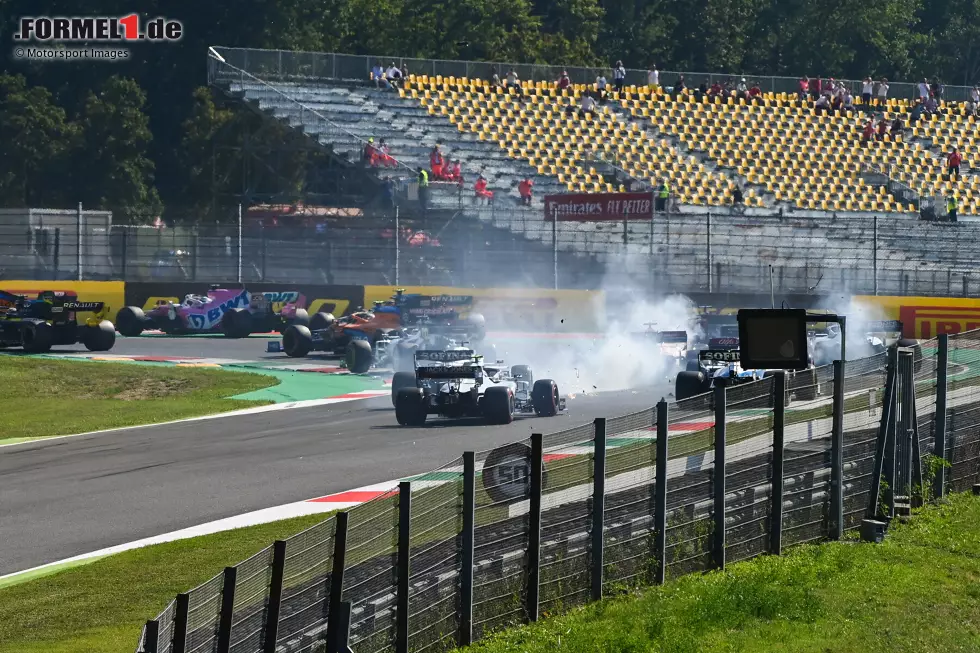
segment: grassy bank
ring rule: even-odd
[[[0,421],[0,443],[14,439],[41,437],[144,424],[204,415],[265,404],[270,402],[230,400],[231,396],[275,385],[278,381],[270,376],[217,370],[102,362],[67,361],[26,357],[2,356],[0,360],[0,402],[3,406],[4,419]]]
[[[0,653],[130,653],[135,649],[142,624],[160,612],[175,596],[215,576],[226,566],[237,564],[278,539],[283,539],[326,519],[326,515],[319,514],[148,547],[119,554],[56,574],[0,589]]]
[[[608,600],[531,626],[498,634],[469,650],[481,653],[514,653],[675,652],[814,653],[880,651],[918,653],[980,650],[980,499],[960,494],[944,506],[928,508],[911,523],[893,526],[885,543],[872,545],[845,542],[795,548],[781,557],[765,557],[731,566],[726,572],[692,576],[635,595]]]

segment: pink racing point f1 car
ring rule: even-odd
[[[211,333],[221,333],[232,338],[246,337],[253,333],[280,331],[293,324],[307,326],[310,319],[305,308],[306,298],[298,292],[280,292],[250,293],[244,289],[225,289],[212,286],[205,295],[187,294],[181,303],[168,302],[160,304],[144,313],[140,307],[130,306],[122,308],[116,315],[116,327],[123,336],[138,336],[145,330],[157,329],[172,335]]]

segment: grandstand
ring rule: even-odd
[[[434,184],[431,195],[432,207],[458,209],[530,242],[539,240],[569,255],[588,253],[634,277],[665,281],[671,289],[755,290],[771,264],[784,290],[819,292],[833,290],[938,293],[980,282],[969,269],[974,246],[948,247],[949,228],[973,231],[971,227],[919,223],[919,207],[955,192],[963,216],[977,215],[980,187],[968,164],[958,180],[945,180],[944,152],[958,146],[969,161],[976,121],[955,104],[948,105],[944,115],[908,126],[905,137],[862,143],[861,130],[868,115],[859,104],[852,114],[817,115],[773,79],[757,104],[734,98],[700,98],[632,85],[588,119],[576,111],[583,93],[596,91],[589,69],[571,71],[577,82],[560,91],[554,81],[560,69],[523,68],[520,95],[490,84],[489,64],[396,60],[418,71],[423,65],[433,74],[410,74],[398,92],[378,89],[367,77],[375,58],[216,48],[223,60],[210,59],[210,83],[297,127],[355,164],[368,138],[385,139],[401,165],[395,174],[411,180],[417,167],[428,167],[428,152],[437,143],[462,165],[468,185]],[[566,192],[608,192],[654,188],[668,180],[673,196],[672,215],[646,223],[549,223],[539,207],[542,195]],[[477,207],[470,185],[478,172],[486,175],[497,195],[494,210]],[[889,121],[898,115],[909,125],[910,99],[893,96],[886,105],[866,108]],[[535,206],[516,220],[517,182],[528,175],[535,181]],[[737,184],[744,188],[745,208],[735,223],[729,218],[732,193]]]

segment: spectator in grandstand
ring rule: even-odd
[[[862,138],[862,143],[866,144],[874,140],[875,136],[875,127],[873,118],[869,118],[866,123],[863,129]]]
[[[936,100],[938,104],[942,104],[944,97],[945,87],[943,83],[937,78],[933,80],[930,89],[932,95]]]
[[[598,99],[600,104],[604,104],[607,96],[608,88],[608,83],[604,75],[600,74],[596,79],[596,84],[598,95]]]
[[[662,213],[666,212],[670,194],[669,184],[665,178],[658,187],[655,204],[655,210]]]
[[[736,185],[733,191],[732,196],[732,205],[733,209],[738,210],[744,210],[744,198],[742,190],[740,186]]]
[[[809,78],[809,90],[811,99],[816,100],[822,95],[822,81],[820,77],[814,78]]]
[[[401,68],[400,73],[401,71],[401,78],[404,80],[408,80],[409,76],[409,71],[407,63],[404,63]]]
[[[648,70],[647,73],[647,86],[652,90],[659,89],[659,71],[654,63]]]
[[[523,98],[523,90],[518,76],[515,70],[512,67],[507,76],[507,90]]]
[[[748,87],[746,82],[746,78],[742,77],[740,81],[736,87],[736,94],[737,98],[747,101],[749,100]]]
[[[583,94],[580,109],[580,115],[586,119],[591,119],[593,114],[596,110],[596,101],[589,92]]]
[[[970,92],[970,98],[975,104],[980,105],[980,86],[974,85]]]
[[[955,194],[951,194],[947,199],[947,217],[949,221],[953,222],[957,222],[958,201]]]
[[[484,200],[488,203],[492,203],[494,195],[493,191],[487,190],[488,183],[482,172],[478,177],[474,187],[475,194],[477,201]]]
[[[525,177],[519,184],[519,193],[521,200],[521,205],[530,206],[532,202],[533,192],[533,180],[529,177]]]
[[[865,77],[862,83],[862,104],[866,107],[870,106],[873,93],[873,81],[871,77]]]
[[[883,118],[878,122],[877,131],[877,140],[882,141],[886,140],[886,137],[888,133],[888,121]]]
[[[418,198],[423,211],[427,210],[428,203],[429,183],[429,179],[427,171],[420,166],[417,171],[418,173]]]
[[[557,81],[557,85],[558,89],[563,91],[569,88],[571,85],[570,79],[567,73],[564,69]]]
[[[888,97],[889,86],[887,78],[883,78],[878,85],[877,94],[878,106],[886,106]]]
[[[390,88],[390,85],[385,77],[385,73],[380,61],[373,66],[371,73],[371,78],[374,82],[377,88]]]
[[[442,177],[444,161],[439,143],[437,143],[430,152],[430,167],[434,180],[438,180]]]
[[[695,100],[700,101],[707,96],[708,92],[708,86],[706,81],[702,81],[699,85],[695,91]]]
[[[808,95],[810,80],[805,76],[800,78],[798,84],[799,88],[798,93],[798,98],[801,103],[806,100]],[[744,83],[744,77],[743,80]]]
[[[711,86],[708,92],[709,97],[721,97],[724,93],[722,85],[716,80]]]
[[[749,101],[753,103],[761,103],[763,98],[762,97],[762,92],[758,82],[756,80],[748,92]]]
[[[900,115],[896,115],[891,125],[890,131],[893,137],[897,139],[901,139],[904,133],[904,125]]]
[[[398,88],[400,85],[404,77],[401,70],[400,71],[393,61],[385,74],[387,82],[393,87]]]
[[[462,187],[464,183],[464,178],[461,171],[461,162],[457,160],[453,162],[451,173],[451,180],[456,182]]]
[[[966,111],[966,115],[976,117],[978,114],[978,110],[980,110],[980,100],[974,96],[977,90],[975,87],[971,92],[970,97],[967,101],[965,107]]]
[[[626,70],[621,60],[617,60],[613,72],[614,83],[618,95],[622,95],[625,86],[626,76]]]
[[[390,156],[390,148],[383,137],[381,138],[378,145],[376,156],[377,163],[387,168],[397,166],[397,162],[394,158]]]
[[[377,150],[374,145],[374,140],[372,136],[368,140],[363,149],[362,162],[365,166],[374,167],[377,161]]]
[[[947,177],[949,181],[952,181],[954,174],[958,179],[960,176],[960,166],[962,161],[962,157],[957,148],[953,148],[952,152],[947,155]]]
[[[925,113],[926,109],[924,101],[920,98],[916,103],[910,113],[909,121],[910,125],[913,125],[921,119]]]
[[[684,75],[679,75],[673,87],[673,93],[678,97],[683,94],[686,89]]]
[[[396,183],[391,177],[385,176],[383,180],[383,196],[385,208],[394,208],[396,204]]]
[[[850,112],[854,111],[855,107],[853,101],[853,97],[849,90],[845,89],[842,96],[841,103],[841,110],[845,112]]]
[[[928,98],[930,94],[930,87],[929,83],[928,78],[924,78],[923,81],[918,84],[918,88],[919,100],[924,103]]]
[[[930,93],[930,95],[924,104],[925,114],[930,116],[935,115],[939,115],[940,113],[939,103],[935,95]]]
[[[815,114],[830,114],[832,110],[831,105],[830,96],[827,94],[820,94],[817,98],[814,104],[814,110]]]
[[[501,81],[495,66],[491,66],[491,75],[490,82],[492,86],[497,87],[501,86]]]

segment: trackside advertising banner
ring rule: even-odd
[[[544,200],[545,219],[551,221],[557,216],[557,221],[621,221],[625,219],[636,220],[650,220],[653,213],[653,200],[654,196],[652,192],[642,192],[638,193],[586,193],[546,195]]]
[[[605,298],[603,292],[578,290],[523,289],[474,289],[437,286],[405,286],[405,292],[429,295],[442,295],[473,298],[472,310],[485,316],[487,329],[491,331],[508,332],[592,333],[602,331],[605,321]],[[396,286],[364,286],[365,305],[369,307],[374,300],[387,300],[395,292]]]
[[[345,285],[322,285],[300,284],[293,286],[275,283],[245,283],[245,289],[251,293],[270,293],[270,300],[274,305],[297,301],[301,295],[305,299],[304,306],[310,313],[321,312],[331,313],[338,317],[348,314],[365,305],[363,286]],[[206,295],[209,284],[201,283],[132,282],[125,284],[125,305],[141,307],[145,311],[167,301],[180,302],[188,294]],[[239,288],[238,284],[219,284],[225,288]]]
[[[941,334],[954,334],[980,328],[980,299],[975,298],[904,297],[882,296],[856,296],[855,301],[882,308],[882,319],[900,320],[903,324],[903,336],[909,338],[931,339]]]
[[[124,281],[67,281],[25,280],[1,280],[0,289],[15,294],[35,298],[41,291],[56,291],[74,293],[80,302],[101,302],[110,307],[112,316],[124,305],[125,287]]]

